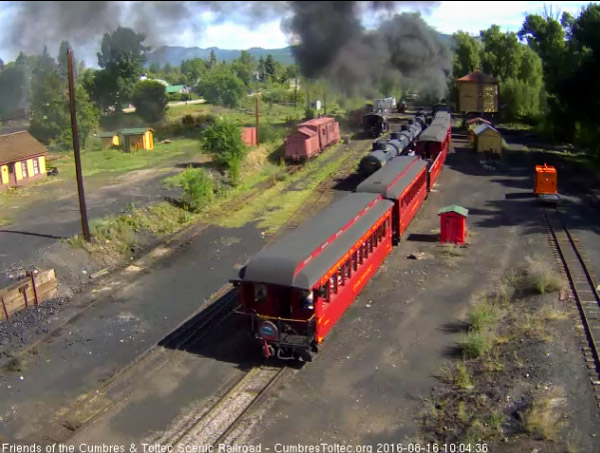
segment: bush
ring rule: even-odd
[[[259,129],[259,143],[265,143],[274,142],[282,139],[284,134],[282,131],[277,129],[276,127],[269,123],[263,123],[265,124],[260,124]]]
[[[222,105],[226,107],[230,107],[234,108],[238,106],[246,95],[246,90],[242,81],[234,74],[228,71],[228,68],[218,67],[210,72],[200,83],[198,87],[198,91],[209,103]]]
[[[213,156],[213,161],[218,165],[225,168],[229,171],[230,180],[235,186],[239,181],[239,175],[242,161],[246,153],[246,148],[242,142],[240,127],[231,121],[223,119],[218,119],[204,131],[202,141],[205,150]]]
[[[305,111],[305,118],[308,119],[312,119],[316,118],[316,110],[312,108],[306,108]]]
[[[158,82],[149,80],[144,80],[136,83],[131,101],[136,108],[136,113],[147,122],[155,122],[163,119],[167,108],[168,100],[164,85]]]
[[[181,186],[184,192],[183,201],[185,209],[192,212],[197,212],[204,206],[212,200],[214,184],[212,176],[203,169],[194,169],[189,166],[181,175]]]
[[[486,299],[483,299],[473,306],[469,314],[469,321],[473,330],[479,332],[485,328],[495,323],[499,317],[498,309]]]
[[[558,291],[564,288],[564,281],[559,273],[555,271],[550,263],[543,259],[539,258],[533,258],[529,256],[526,259],[526,265],[524,281],[525,289],[533,290],[540,294],[544,294],[550,292]]]
[[[467,356],[473,358],[478,358],[490,352],[494,344],[494,335],[490,330],[477,332],[470,332],[466,335],[464,343],[464,351]]]

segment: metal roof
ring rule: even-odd
[[[299,126],[317,126],[329,123],[334,121],[334,118],[330,117],[322,117],[320,118],[316,118],[299,124]]]
[[[498,83],[497,79],[494,78],[479,71],[474,72],[466,75],[458,79],[457,78],[457,82],[465,82],[486,83]]]
[[[293,287],[310,290],[326,273],[343,256],[393,204],[389,201],[381,199],[378,195],[366,193],[353,193],[334,203],[272,245],[259,252],[240,272],[240,280]]]
[[[450,205],[443,208],[438,211],[438,215],[449,212],[454,212],[467,218],[469,210],[463,207],[453,204],[454,205]]]
[[[32,157],[45,154],[47,153],[47,149],[38,141],[26,131],[21,131],[9,134],[0,135],[0,164],[5,164],[15,162]]]
[[[499,135],[501,135],[500,132],[493,127],[487,124],[481,124],[475,128],[474,129],[473,131],[475,135],[479,135],[487,129],[490,129],[497,133]]]
[[[147,130],[153,131],[153,129],[148,127],[144,127],[146,128],[131,128],[121,129],[118,134],[125,135],[138,135],[146,133]]]
[[[99,134],[100,139],[101,138],[111,138],[118,134],[118,131],[110,131]]]
[[[403,192],[420,172],[427,167],[427,163],[417,157],[411,156],[401,156],[392,159],[382,168],[370,176],[357,186],[356,192],[380,194],[388,199],[397,200]]]

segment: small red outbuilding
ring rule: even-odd
[[[464,244],[466,235],[466,219],[468,215],[468,209],[462,207],[457,205],[452,205],[442,208],[438,213],[440,220],[440,242],[445,243]]]

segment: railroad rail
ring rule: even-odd
[[[260,402],[267,394],[269,390],[292,372],[293,368],[272,366],[257,366],[249,370],[225,393],[200,413],[188,415],[185,419],[154,441],[166,446],[171,446],[174,450],[178,450],[182,447],[198,445],[209,445],[213,446],[230,443],[231,439],[240,423],[256,404]]]
[[[587,265],[587,261],[579,247],[577,239],[573,237],[561,218],[558,208],[546,208],[545,213],[548,224],[548,228],[553,248],[562,263],[563,268],[568,279],[572,296],[576,303],[583,325],[588,346],[583,348],[585,359],[590,369],[593,373],[592,382],[595,386],[600,386],[600,297],[598,293],[598,287]],[[600,399],[600,394],[596,393],[598,399]]]

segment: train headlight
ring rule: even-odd
[[[267,340],[278,340],[278,330],[276,326],[273,322],[265,321],[260,325],[258,334],[262,339]]]

